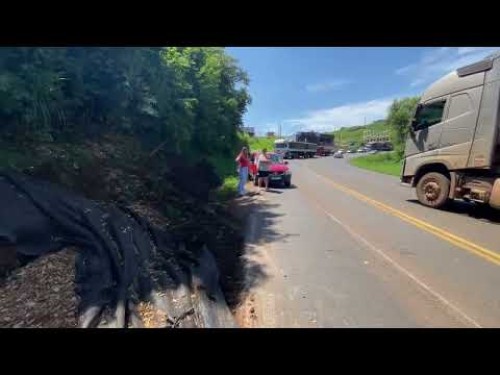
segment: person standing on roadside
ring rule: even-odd
[[[258,186],[261,187],[263,181],[265,186],[265,190],[268,191],[269,189],[269,177],[271,161],[268,159],[267,154],[267,149],[264,148],[258,158],[257,162],[258,182]]]
[[[245,186],[248,178],[250,161],[249,160],[248,149],[244,146],[241,151],[235,160],[238,164],[239,177],[238,192],[238,196],[242,196],[246,194]]]

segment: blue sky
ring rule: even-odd
[[[367,123],[384,118],[391,103],[396,98],[421,94],[432,81],[459,67],[476,61],[499,49],[483,47],[402,48],[398,47],[383,48],[379,47],[286,47],[229,47],[226,51],[238,60],[240,65],[250,76],[250,91],[252,102],[245,116],[245,125],[254,126],[261,135],[270,130],[277,131],[278,122],[282,124],[282,131],[284,135],[300,130],[311,130],[326,131],[345,126],[363,125],[365,118]]]

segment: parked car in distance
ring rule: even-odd
[[[343,158],[344,156],[343,157],[344,152],[340,150],[338,150],[338,151],[334,153],[334,158]]]

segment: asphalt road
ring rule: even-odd
[[[293,176],[291,189],[274,189],[261,195],[257,211],[250,217],[247,236],[248,248],[248,276],[252,286],[251,303],[254,318],[252,326],[261,327],[500,327],[500,214],[480,210],[470,205],[458,203],[445,210],[434,210],[417,204],[414,190],[400,186],[398,178],[358,169],[349,165],[346,159],[323,158],[289,161]]]

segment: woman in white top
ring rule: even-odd
[[[263,181],[265,186],[265,190],[268,191],[269,189],[269,177],[271,161],[267,158],[267,150],[264,148],[258,158],[257,162],[258,182],[258,186],[261,187]]]

